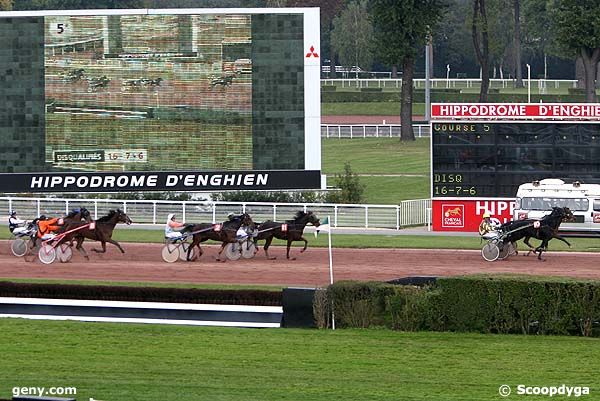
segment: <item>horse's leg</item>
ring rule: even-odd
[[[89,260],[89,256],[85,250],[82,246],[82,245],[84,241],[84,237],[82,236],[78,237],[77,238],[76,249],[84,256],[86,260]]]
[[[273,238],[273,236],[271,236],[267,238],[264,246],[264,249],[267,259],[272,260],[276,259],[276,257],[269,257],[268,250],[269,247],[272,242]]]
[[[200,242],[197,237],[198,236],[194,235],[193,238],[192,242],[188,248],[186,259],[188,261],[193,261],[191,260],[191,256],[194,247],[197,247],[199,252],[198,258],[203,254],[202,250],[200,246]]]
[[[218,261],[225,262],[225,260],[223,259],[221,259],[221,255],[224,250],[224,249],[227,244],[226,242],[222,242],[221,248],[218,253],[216,260]]]
[[[543,252],[546,250],[547,250],[549,239],[543,239],[542,242],[538,248],[536,248],[536,250],[538,253],[538,260],[543,260],[542,257]]]
[[[119,243],[111,238],[110,238],[106,241],[114,245],[123,253],[125,253],[124,249],[123,249]],[[103,246],[105,250],[105,243],[103,243]]]
[[[571,246],[571,245],[566,239],[561,236],[557,234],[558,235],[553,236],[553,238],[555,238],[563,242],[569,246],[570,248]]]
[[[97,250],[99,249],[93,248],[92,250],[97,253],[105,253],[106,251],[106,241],[101,240],[100,243],[101,241],[102,250]]]
[[[531,236],[526,236],[523,241],[527,246],[528,246],[529,250],[527,254],[527,256],[532,252],[536,253],[536,249],[531,245],[529,241],[531,238]]]
[[[302,253],[306,251],[308,244],[308,242],[302,235],[299,240],[305,241],[304,242],[304,246],[302,250],[300,252]]]
[[[288,260],[291,259],[291,260],[295,260],[297,258],[290,258],[289,252],[290,254],[290,249],[292,242],[292,240],[288,238],[287,243],[287,251],[286,255]]]

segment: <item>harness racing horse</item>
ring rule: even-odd
[[[267,259],[273,260],[277,257],[269,257],[268,249],[272,242],[273,238],[281,239],[287,241],[287,250],[286,257],[290,260],[290,248],[293,241],[304,241],[304,246],[301,252],[307,250],[308,242],[303,236],[303,231],[306,225],[310,223],[317,228],[320,224],[319,219],[310,211],[306,212],[302,211],[298,211],[292,220],[286,220],[284,223],[268,220],[262,223],[258,227],[258,233],[255,237],[255,245],[260,240],[266,240],[264,249]]]
[[[73,238],[77,241],[76,249],[83,254],[86,259],[90,259],[82,245],[86,238],[92,240],[101,242],[102,250],[92,249],[95,253],[106,253],[106,242],[110,243],[114,245],[123,253],[125,252],[118,242],[112,239],[112,235],[116,224],[120,223],[131,224],[132,220],[121,209],[111,210],[107,215],[96,220],[93,230],[88,226],[84,228],[80,229],[65,237],[61,242],[64,242]],[[90,223],[80,221],[71,223],[65,226],[65,231],[73,230],[86,225]]]
[[[547,250],[548,244],[551,239],[555,238],[565,243],[570,247],[571,245],[567,240],[558,234],[558,230],[562,221],[572,221],[574,218],[572,211],[567,207],[553,207],[552,212],[544,217],[540,220],[527,219],[508,222],[501,226],[501,230],[507,233],[506,239],[514,244],[518,240],[523,239],[523,241],[533,253],[538,253],[538,259],[542,261],[542,253]],[[534,238],[542,240],[541,244],[535,249],[529,242],[530,238]]]
[[[193,239],[187,251],[187,260],[191,262],[191,257],[192,249],[196,246],[199,252],[200,257],[203,253],[199,243],[209,240],[217,241],[222,243],[221,248],[216,259],[218,261],[226,261],[221,259],[221,255],[225,247],[229,243],[233,243],[237,241],[236,234],[240,227],[254,227],[255,224],[248,213],[235,216],[219,225],[208,223],[204,223],[188,225],[182,230],[182,234],[193,234]]]

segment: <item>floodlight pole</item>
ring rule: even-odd
[[[425,47],[425,119],[428,123],[430,119],[430,70],[429,63],[430,65],[429,54],[429,47],[431,46],[430,37],[428,37],[428,41]]]
[[[526,65],[528,72],[528,103],[531,103],[531,73],[530,64],[526,64]]]

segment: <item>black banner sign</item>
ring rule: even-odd
[[[302,189],[321,189],[321,175],[319,170],[254,170],[248,171],[174,172],[121,172],[107,173],[103,172],[79,173],[24,173],[0,174],[0,192],[18,193],[31,192],[126,192],[149,191],[214,191],[237,190],[279,190]]]

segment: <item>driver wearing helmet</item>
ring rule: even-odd
[[[25,221],[21,219],[17,216],[17,212],[13,210],[11,212],[8,220],[9,224],[9,229],[12,234],[17,235],[27,230],[24,226],[25,222]]]
[[[487,211],[482,215],[483,219],[479,226],[479,234],[484,237],[490,233],[495,233],[496,229],[502,224],[497,218],[492,218],[490,213]]]
[[[184,235],[180,231],[184,224],[175,220],[175,214],[172,213],[168,215],[167,220],[165,227],[165,237],[171,240],[175,240],[179,239]]]
[[[38,229],[37,236],[43,240],[47,240],[55,237],[57,235],[54,233],[60,229],[59,218],[48,218],[43,215],[38,218]]]

